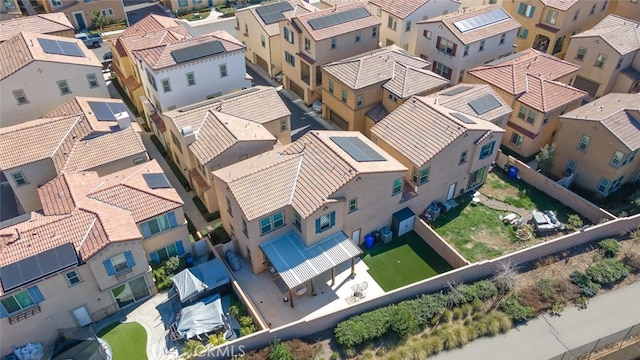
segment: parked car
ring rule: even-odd
[[[112,59],[112,52],[106,52],[103,56],[103,61],[111,61]]]
[[[85,45],[89,48],[95,48],[100,47],[100,45],[103,41],[100,35],[101,34],[92,34],[84,33],[85,32],[81,33],[75,34],[75,38],[78,39],[82,40]]]
[[[322,102],[319,100],[313,103],[312,107],[315,112],[320,113],[322,112]]]

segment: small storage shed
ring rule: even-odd
[[[414,225],[415,215],[413,211],[407,207],[406,207],[392,214],[392,230],[398,237],[412,230]]]

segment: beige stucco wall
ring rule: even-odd
[[[122,170],[135,166],[134,160],[143,158],[147,162],[149,159],[148,155],[145,150],[136,154],[114,161],[94,168],[86,169],[88,171],[96,171],[99,176],[103,176]]]
[[[327,73],[323,72],[322,96],[323,102],[322,114],[324,119],[329,119],[330,112],[334,112],[344,119],[348,124],[348,129],[343,130],[353,130],[365,133],[365,114],[381,100],[383,90],[381,82],[361,89],[355,90],[346,85]],[[342,92],[343,88],[347,93],[347,101],[342,103]],[[334,84],[334,91],[332,95],[329,91],[329,83],[331,80]],[[357,107],[357,96],[362,94],[362,104]]]
[[[113,9],[113,15],[108,15],[104,17],[110,22],[116,22],[125,18],[125,13],[122,1],[120,0],[102,1],[95,1],[91,2],[72,0],[59,0],[62,6],[52,6],[51,0],[43,0],[42,4],[47,13],[56,12],[63,12],[75,28],[79,30],[79,25],[74,14],[78,12],[82,13],[86,26],[90,27],[92,24],[91,18],[94,10],[100,11],[109,9]]]
[[[144,111],[141,98],[139,97],[144,96],[144,89],[141,83],[140,76],[138,72],[138,69],[132,61],[130,55],[120,56],[120,55],[113,44],[109,42],[110,50],[113,56],[113,60],[112,67],[115,67],[119,70],[111,72],[115,75],[119,85],[124,89],[126,94],[135,106],[138,112]],[[132,76],[137,79],[139,86],[133,90],[127,87],[125,80]]]
[[[279,142],[284,145],[291,143],[291,126],[290,115],[285,117],[281,118],[262,124],[272,135],[274,135]],[[286,129],[282,130],[280,121],[282,120],[286,121]]]
[[[607,10],[608,15],[612,13],[621,16],[633,19],[634,20],[640,22],[640,4],[636,1],[635,3],[630,0],[610,0],[611,3]]]
[[[253,64],[259,64],[258,57],[264,60],[267,66],[264,70],[268,72],[269,76],[273,77],[281,72],[282,64],[281,37],[279,33],[270,37],[249,9],[243,9],[236,12],[237,30],[237,37],[242,43],[246,45],[245,58]],[[261,38],[264,37],[265,41],[264,47]]]
[[[38,187],[43,185],[57,176],[53,163],[50,158],[48,158],[4,171],[6,177],[7,177],[16,197],[26,212],[36,211],[42,209],[42,206],[37,191]],[[18,187],[13,178],[12,173],[22,172],[28,183]]]
[[[96,255],[87,261],[96,280],[98,286],[102,291],[109,289],[122,283],[130,280],[149,271],[149,266],[147,261],[147,257],[143,248],[141,239],[131,241],[118,242],[112,243]],[[119,282],[115,276],[109,276],[103,264],[103,261],[127,251],[131,251],[135,261],[135,265],[130,273],[126,275],[125,279]]]
[[[183,210],[181,207],[172,211],[175,213],[178,226],[172,229],[154,234],[150,237],[143,240],[142,243],[143,248],[146,254],[146,261],[150,263],[149,253],[150,253],[159,249],[165,247],[178,241],[182,241],[185,253],[191,252],[191,244],[189,239],[189,235]]]

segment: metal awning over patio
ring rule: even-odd
[[[307,248],[295,232],[291,231],[282,236],[259,246],[280,275],[287,286],[292,289],[348,260],[360,255],[363,251],[343,232],[337,233]]]

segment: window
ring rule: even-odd
[[[260,35],[261,41],[261,45],[264,49],[266,46],[266,40],[264,34],[262,34]]]
[[[585,47],[579,46],[576,55],[576,60],[583,61],[586,54],[587,50]]]
[[[607,55],[601,54],[603,53],[599,53],[596,59],[594,66],[598,67],[599,68],[603,68],[604,65],[607,59]]]
[[[295,209],[294,211],[294,219],[293,223],[295,227],[298,231],[301,231],[301,216]]]
[[[638,152],[638,149],[634,150],[625,156],[624,160],[623,158],[622,166],[624,166],[629,163],[632,163],[636,156]]]
[[[341,98],[342,102],[346,103],[347,101],[347,91],[344,89],[342,89],[341,92]]]
[[[99,87],[99,83],[95,74],[91,73],[93,74],[87,74],[86,77],[90,87],[91,88]]]
[[[393,183],[393,187],[392,196],[394,196],[401,192],[402,190],[403,178],[396,178]]]
[[[296,67],[295,66],[295,57],[289,53],[285,51],[285,61],[292,66]]]
[[[495,145],[495,141],[492,142],[487,144],[486,144],[483,146],[482,146],[479,159],[481,160],[486,158],[492,155],[494,150]]]
[[[356,98],[356,104],[357,106],[361,106],[363,102],[363,96],[362,94],[358,94]]]
[[[335,49],[336,47],[336,37],[332,37],[330,40],[330,47],[331,49]]]
[[[406,23],[405,28],[405,32],[409,32],[411,30],[411,26],[412,24],[411,20],[408,20]]]
[[[155,90],[157,91],[156,81],[155,78],[148,69],[144,69],[146,70],[147,77],[150,84],[154,89]]]
[[[329,92],[332,94],[334,93],[334,84],[333,80],[329,80],[328,87]]]
[[[245,218],[244,217],[241,219],[242,227],[242,231],[245,236],[248,237],[247,222]]]
[[[478,52],[482,52],[484,49],[485,44],[485,40],[481,40],[479,46],[479,48]]]
[[[62,5],[62,0],[51,0],[51,3],[53,7],[63,6]]]
[[[450,55],[455,56],[456,49],[457,45],[450,40],[449,40],[445,38],[438,37],[436,46],[438,50],[439,51]]]
[[[22,172],[16,172],[18,173],[13,173],[12,176],[17,186],[19,186],[24,185],[28,183]]]
[[[459,164],[463,164],[467,162],[467,158],[468,152],[469,151],[465,150],[461,153],[459,160]]]
[[[499,45],[503,45],[505,42],[506,34],[501,34]]]
[[[140,226],[141,231],[144,238],[147,238],[157,233],[165,231],[174,228],[178,225],[177,222],[176,217],[174,212],[170,212],[147,221],[141,223]]]
[[[61,95],[71,94],[71,91],[66,80],[61,80],[56,82],[59,88]]]
[[[171,87],[169,79],[162,79],[161,82],[163,90],[164,93],[169,92],[171,91]]]
[[[133,160],[134,165],[139,165],[145,163],[147,161],[146,157],[140,157]]]
[[[601,181],[598,186],[597,191],[598,191],[605,194],[607,193],[607,189],[609,185],[609,180],[606,178],[602,178]]]
[[[292,44],[294,44],[294,33],[286,27],[284,27],[284,30],[283,35],[286,41],[287,41]]]
[[[244,33],[247,34],[248,34],[248,25],[246,22],[244,25]]]
[[[353,212],[358,210],[358,205],[357,207],[358,202],[358,198],[357,197],[349,200],[349,213]]]
[[[525,27],[520,27],[518,31],[517,35],[519,38],[526,39],[528,35],[528,29],[524,28]]]
[[[112,276],[135,267],[135,261],[131,251],[127,251],[104,261],[103,264],[108,275]]]
[[[18,105],[26,104],[29,103],[29,102],[23,90],[21,89],[19,90],[14,90],[13,93]]]
[[[261,235],[263,235],[267,233],[280,227],[284,226],[284,216],[282,210],[270,216],[265,217],[260,220]]]
[[[546,23],[553,25],[555,25],[557,21],[558,13],[558,12],[551,10],[549,10],[548,14],[547,12]]]
[[[192,72],[188,73],[187,72],[186,77],[188,86],[192,86],[196,84],[195,79],[194,73]]]
[[[611,165],[614,167],[619,167],[622,162],[623,156],[624,158],[624,153],[623,153],[619,151],[615,151],[611,161],[610,164]]]
[[[180,142],[175,134],[171,130],[171,135],[173,144],[179,149],[180,153],[182,153],[182,148]],[[178,159],[176,156],[176,160]]]
[[[81,280],[77,272],[78,271],[73,270],[75,271],[70,271],[65,274],[65,277],[69,285],[72,286],[77,284],[81,282]]]
[[[621,58],[620,58],[616,66],[616,69],[620,69],[623,59]]]
[[[625,175],[622,175],[614,180],[611,184],[608,191],[609,193],[613,192],[617,190],[621,187],[624,176]]]
[[[580,11],[580,9],[577,9],[574,14],[573,17],[572,21],[576,21],[578,18]]]
[[[183,7],[188,6],[188,0],[178,0],[178,5],[179,7]]]
[[[578,149],[582,151],[586,151],[590,141],[590,137],[586,135],[583,135],[579,144]]]
[[[423,37],[428,38],[426,39],[431,39],[432,35],[431,31],[427,30],[423,30]]]
[[[373,27],[372,30],[372,37],[377,37],[378,35],[378,31],[377,27]]]
[[[227,211],[230,215],[231,216],[233,217],[231,202],[229,198],[227,196],[226,199],[226,203]]]
[[[335,211],[331,212],[323,215],[316,219],[316,233],[320,233],[325,231],[329,229],[335,225]]]
[[[519,148],[522,145],[524,138],[522,135],[515,133],[513,133],[511,137],[511,138],[510,142]]]
[[[360,42],[361,38],[361,30],[356,30],[355,33],[355,42]]]
[[[441,62],[437,62],[436,64],[435,71],[437,74],[448,79],[450,79],[451,73],[451,69],[442,63]]]
[[[593,15],[595,11],[597,4],[594,3],[591,8],[589,15]]]
[[[421,185],[428,182],[429,180],[430,167],[425,169],[418,169],[417,167],[413,167],[412,176],[412,182],[413,182],[417,185]]]
[[[27,289],[6,297],[0,300],[0,318],[19,312],[44,301],[44,297],[36,285]]]
[[[388,28],[389,28],[395,31],[397,27],[397,19],[394,17],[390,15],[389,14],[388,21]]]
[[[116,302],[117,305],[120,309],[143,299],[150,295],[149,288],[147,284],[144,276],[142,276],[116,287],[111,289],[111,293]]]
[[[602,6],[601,8],[601,12],[606,10],[608,3],[608,1],[605,1]]]
[[[536,9],[535,6],[530,5],[522,3],[520,3],[519,6],[518,10],[518,14],[524,16],[528,18],[533,18]]]
[[[575,171],[576,166],[576,162],[572,160],[568,160],[568,161],[565,167],[564,174],[568,175],[566,176],[573,174]]]
[[[227,77],[228,73],[227,69],[227,65],[225,64],[221,64],[220,66],[219,64],[220,77]]]
[[[304,41],[304,47],[305,51],[310,52],[311,50],[311,41],[307,38],[305,36]]]
[[[468,55],[470,46],[469,45],[465,45],[463,52],[463,57],[469,56]]]
[[[525,105],[521,105],[518,115],[519,118],[531,124],[533,124],[537,115],[537,111],[529,108]]]
[[[160,263],[167,260],[171,257],[176,256],[180,256],[185,254],[184,246],[181,240],[161,248],[157,250],[150,253],[149,255],[151,262],[156,263]]]

